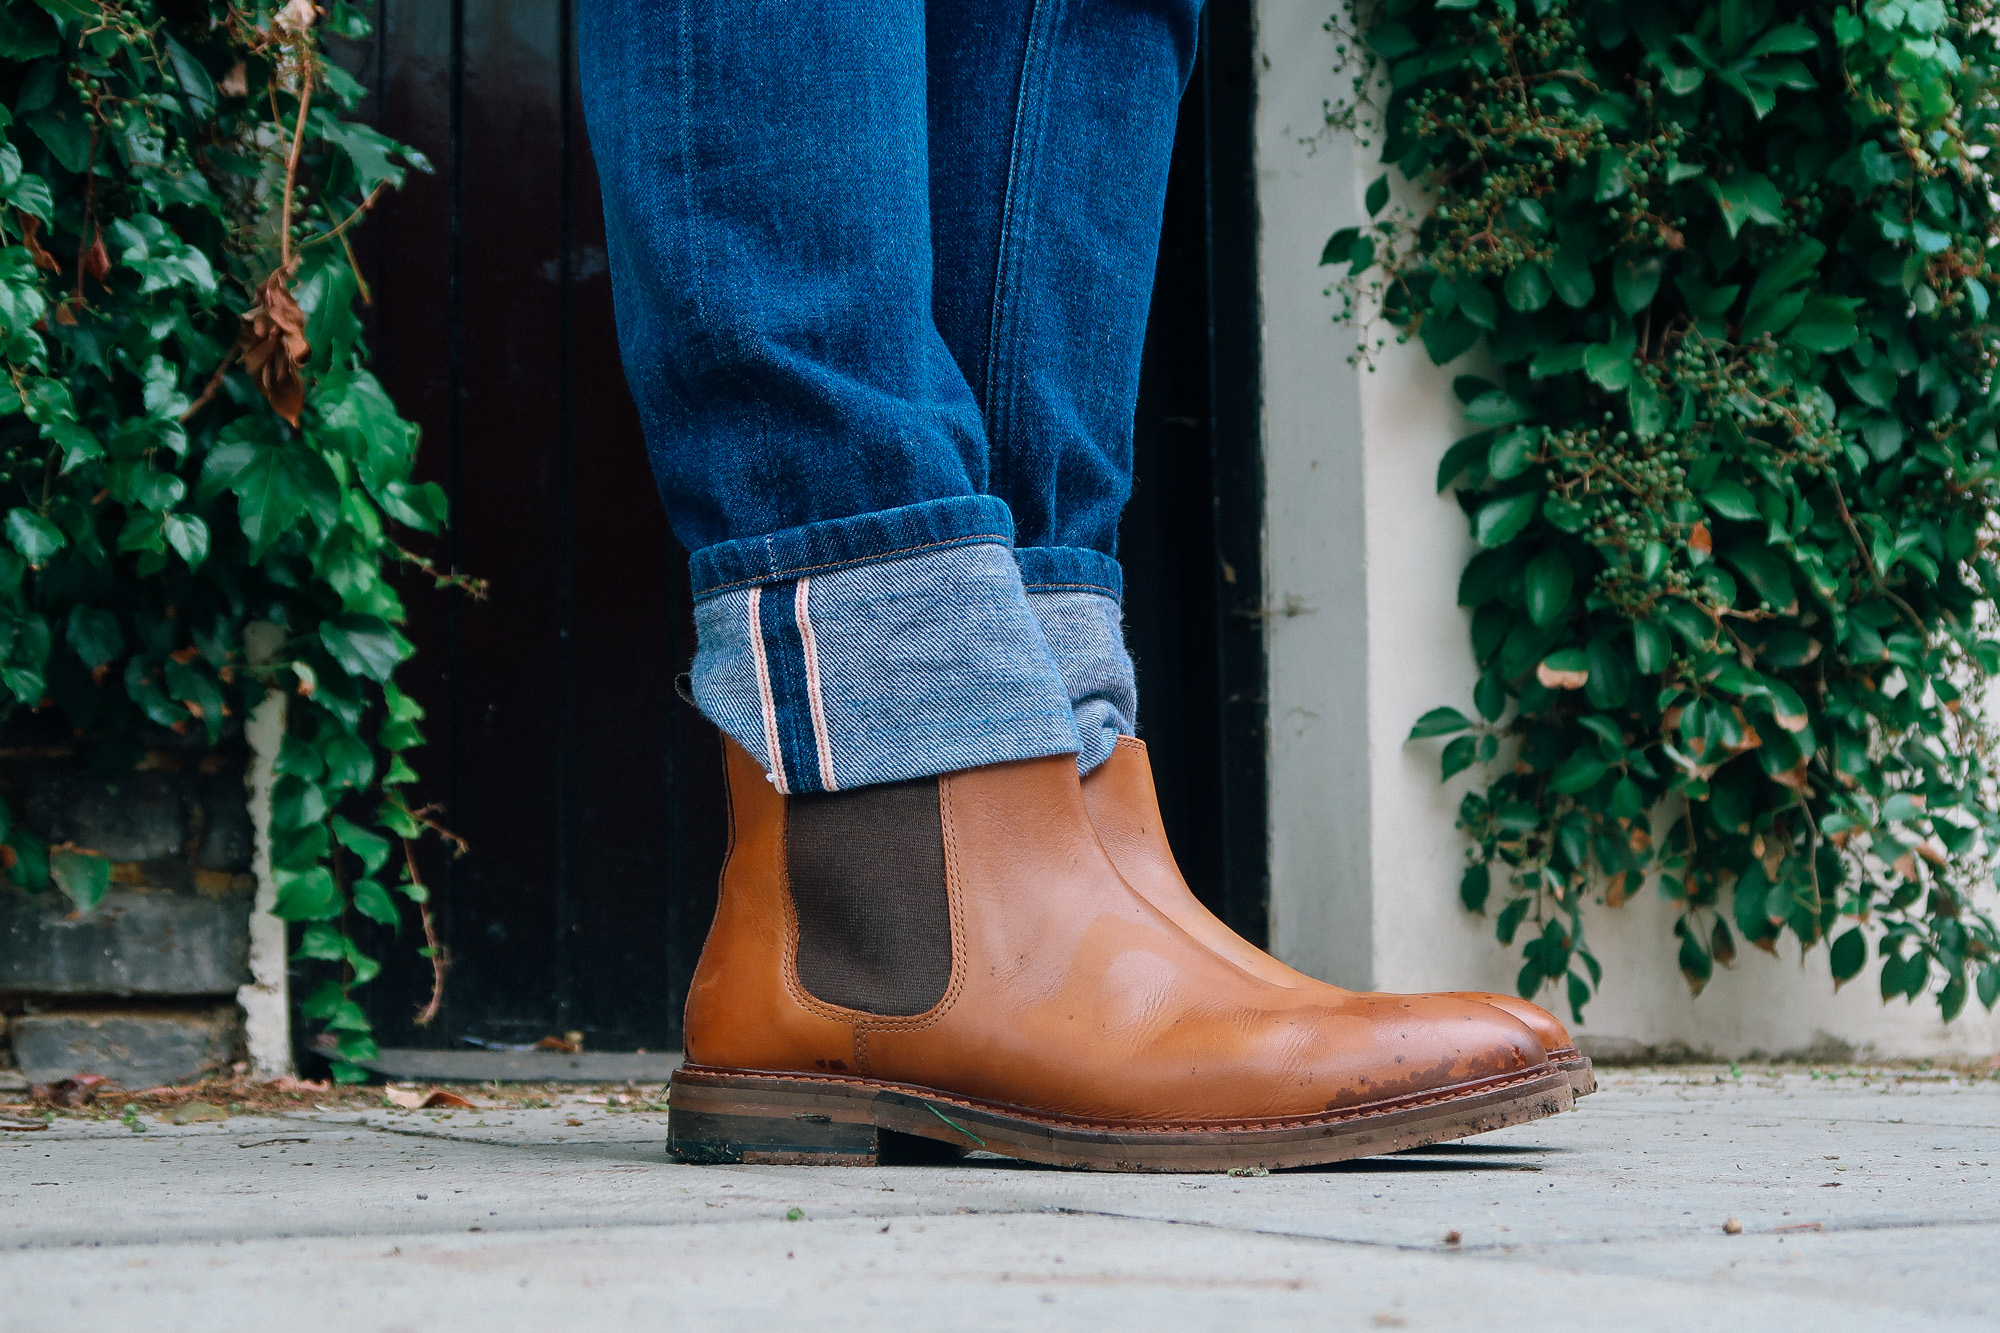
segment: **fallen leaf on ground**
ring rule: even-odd
[[[34,1089],[32,1094],[35,1101],[50,1105],[73,1109],[89,1105],[100,1090],[110,1082],[104,1075],[83,1074]]]
[[[273,1091],[283,1093],[323,1093],[331,1090],[332,1086],[330,1080],[305,1080],[286,1075],[272,1080],[268,1086]]]
[[[225,1107],[202,1101],[189,1101],[158,1117],[163,1121],[178,1125],[194,1123],[223,1121],[229,1119],[229,1112]]]
[[[562,1053],[578,1053],[581,1048],[580,1043],[553,1036],[547,1036],[534,1043],[534,1050]]]
[[[584,1123],[581,1119],[574,1117],[568,1117],[565,1122],[568,1127],[581,1127]]]
[[[392,1105],[405,1109],[443,1108],[448,1109],[480,1109],[476,1103],[456,1093],[440,1089],[433,1090],[426,1094],[418,1090],[392,1087],[384,1090],[385,1099]]]

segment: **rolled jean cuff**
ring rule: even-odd
[[[771,572],[745,582],[744,541],[704,549],[693,556],[699,591],[695,611],[699,640],[692,676],[695,700],[705,714],[760,761],[781,793],[825,792],[934,775],[1000,762],[1078,751],[1078,736],[1067,690],[1030,605],[1007,539],[966,535],[981,513],[955,499],[819,524],[756,540],[772,554]],[[983,516],[997,515],[1011,533],[1005,505],[988,500]]]
[[[989,495],[949,498],[804,525],[767,535],[718,543],[695,551],[690,560],[693,594],[698,598],[732,589],[817,575],[891,559],[983,544],[1011,547],[1015,531],[1011,513],[1004,502]]]
[[[1070,548],[1027,548],[1016,551],[1031,604],[1063,680],[1078,734],[1078,769],[1085,774],[1110,757],[1119,735],[1135,735],[1137,703],[1134,665],[1125,644],[1119,595],[1123,575],[1116,561],[1095,551]]]
[[[1117,560],[1093,549],[1056,547],[1016,548],[1015,554],[1025,585],[1030,593],[1073,591],[1098,593],[1122,603],[1123,589],[1122,569]]]

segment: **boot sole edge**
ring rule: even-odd
[[[1410,1098],[1292,1121],[1260,1121],[1237,1126],[1150,1127],[1100,1123],[1009,1108],[915,1086],[860,1079],[686,1066],[675,1072],[669,1103],[669,1149],[686,1162],[709,1164],[877,1165],[894,1155],[891,1138],[926,1140],[963,1151],[980,1150],[1042,1164],[1101,1171],[1200,1173],[1319,1165],[1417,1148],[1537,1120],[1572,1108],[1573,1078],[1561,1067],[1547,1065],[1523,1074],[1478,1081]]]
[[[1579,1098],[1598,1092],[1598,1084],[1591,1060],[1585,1056],[1572,1060],[1560,1062],[1556,1066],[1564,1072],[1571,1085],[1573,1096]]]

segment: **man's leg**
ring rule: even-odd
[[[989,442],[991,490],[1015,512],[1017,549],[1030,599],[1064,676],[1078,723],[1080,767],[1087,772],[1110,756],[1115,739],[1135,728],[1136,692],[1119,609],[1123,579],[1115,558],[1117,525],[1131,489],[1133,417],[1177,108],[1195,59],[1200,0],[932,0],[929,10],[932,223],[937,272],[934,308],[938,327],[981,404]]]
[[[897,1133],[1074,1166],[1216,1170],[1321,1162],[1474,1132],[1561,1109],[1568,1090],[1527,1028],[1478,1006],[1299,995],[1226,963],[1144,900],[1112,863],[1090,819],[1078,773],[1076,715],[1008,544],[1013,523],[996,478],[1024,476],[1043,584],[1081,575],[1116,643],[1111,536],[1130,461],[1124,426],[1088,450],[1056,449],[1022,421],[1009,436],[1029,460],[990,477],[977,403],[932,323],[922,15],[914,0],[779,6],[774,0],[588,0],[583,18],[592,128],[604,175],[625,356],[676,530],[693,545],[700,631],[696,695],[723,728],[732,830],[716,916],[692,980],[668,1126],[673,1147],[688,1161],[872,1162]],[[1062,284],[1025,235],[999,250],[1022,282]],[[1020,332],[1002,325],[995,349],[1088,330],[1062,310]],[[1076,239],[1052,223],[1047,241],[1066,252]],[[1052,528],[1057,509],[1096,517]]]
[[[986,435],[975,398],[933,323],[922,0],[827,0],[805,6],[769,0],[584,0],[580,28],[589,126],[602,178],[623,358],[670,520],[692,555],[700,644],[692,678],[699,706],[763,765],[781,792],[830,791],[1075,750],[1074,715],[1010,553],[1012,515],[990,492]]]

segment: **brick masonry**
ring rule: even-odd
[[[82,1073],[98,1073],[125,1088],[134,1090],[189,1081],[232,1060],[238,1039],[239,1019],[234,1006],[199,1009],[110,1009],[72,1010],[16,1016],[8,1025],[18,1070],[31,1084],[47,1084]]]
[[[0,879],[0,1012],[7,1015],[0,1041],[0,1070],[11,1064],[32,1083],[96,1072],[130,1088],[187,1080],[237,1059],[242,1040],[234,992],[249,979],[249,914],[255,898],[242,754],[168,745],[147,752],[136,769],[109,778],[93,772],[64,745],[0,747],[0,785],[15,816],[52,844],[69,843],[104,854],[114,862],[112,889],[94,910],[82,914],[55,888],[32,894]]]

